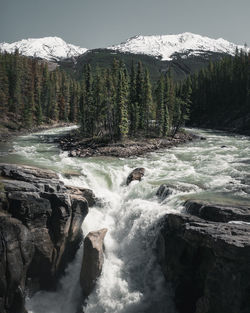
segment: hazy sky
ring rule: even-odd
[[[67,42],[89,48],[105,47],[109,45],[119,43],[134,35],[175,34],[187,31],[216,38],[222,37],[235,43],[242,44],[246,43],[250,46],[250,0],[125,0],[0,0],[0,42],[11,42],[30,37],[34,38],[48,36],[59,36]]]

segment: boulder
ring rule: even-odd
[[[170,187],[166,184],[162,184],[158,189],[156,193],[157,196],[162,200],[166,199],[167,197],[173,193],[174,189]]]
[[[171,284],[173,291],[176,308],[179,313],[245,313],[249,312],[250,304],[250,299],[249,295],[250,287],[250,225],[243,222],[231,223],[214,222],[195,216],[184,214],[168,214],[161,221],[161,229],[157,244],[157,256],[167,282]],[[227,208],[225,214],[227,217]],[[224,211],[223,207],[220,211]]]
[[[103,252],[104,248],[104,238],[107,232],[106,228],[97,231],[89,233],[84,240],[84,251],[81,272],[80,277],[80,281],[84,297],[88,297],[93,290],[95,286],[97,278],[101,275],[102,268],[104,260],[104,256]]]
[[[141,181],[141,180],[145,173],[145,169],[143,168],[137,168],[135,169],[131,172],[127,178],[126,183],[128,186],[132,181],[136,180]]]
[[[73,259],[82,239],[81,225],[88,212],[88,203],[82,192],[75,187],[75,193],[70,192],[59,179],[56,173],[27,166],[0,164],[0,217],[5,221],[1,223],[0,233],[1,232],[2,247],[1,251],[2,255],[1,260],[8,260],[8,252],[13,250],[15,262],[11,260],[11,267],[0,262],[0,307],[4,313],[22,312],[24,300],[24,288],[28,289],[31,294],[40,289],[50,290],[55,288],[59,277],[63,272],[67,264]],[[10,268],[14,272],[20,273],[13,278],[9,274]],[[26,262],[25,251],[29,251],[29,257]],[[9,233],[9,237],[5,239],[4,235]],[[15,238],[9,240],[13,234]],[[14,311],[13,306],[18,307]]]

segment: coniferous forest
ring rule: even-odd
[[[91,68],[90,64],[85,64],[81,79],[77,80],[59,67],[49,71],[48,64],[35,59],[22,56],[17,51],[13,54],[0,54],[0,107],[2,116],[9,114],[20,117],[22,127],[28,128],[50,122],[64,122],[81,123],[82,137],[106,137],[112,141],[123,139],[127,137],[159,137],[172,136],[190,119],[189,124],[193,126],[220,128],[224,126],[230,128],[232,121],[237,121],[242,129],[249,129],[250,112],[249,95],[249,54],[237,52],[235,57],[226,57],[215,63],[210,62],[209,66],[180,83],[175,83],[171,75],[171,70],[161,75],[157,82],[152,83],[148,69],[140,62],[131,64],[130,68],[126,67],[122,61],[114,59],[112,67],[108,68]]]
[[[44,122],[55,121],[68,121],[73,122],[77,121],[79,96],[79,83],[75,81],[65,72],[57,68],[53,71],[49,71],[47,63],[42,63],[35,59],[22,56],[17,52],[14,54],[0,54],[0,107],[2,114],[14,113],[16,117],[20,116],[22,127],[27,128],[39,125]]]
[[[185,84],[180,88],[176,88],[170,73],[161,76],[156,86],[152,86],[149,72],[140,62],[136,64],[132,63],[130,70],[120,61],[115,59],[111,68],[105,69],[92,69],[89,64],[85,65],[81,81],[77,81],[59,68],[49,71],[47,63],[42,63],[35,59],[22,56],[16,50],[15,54],[0,54],[0,102],[2,115],[12,113],[21,116],[22,126],[27,128],[51,121],[77,122],[81,124],[82,133],[84,137],[106,136],[111,140],[119,140],[127,137],[146,136],[162,137],[175,134],[188,117],[191,90],[189,83]]]
[[[224,57],[221,61],[214,63],[210,62],[209,66],[187,79],[190,82],[192,91],[191,98],[192,105],[190,111],[190,119],[189,124],[193,126],[233,130],[243,132],[250,133],[250,54],[245,53],[242,51],[236,51],[235,57]]]

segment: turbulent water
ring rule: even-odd
[[[52,142],[48,144],[48,139],[69,130],[69,128],[61,128],[26,136],[18,137],[14,142],[0,146],[0,162],[18,163],[53,169],[59,173],[62,179],[66,184],[91,188],[99,199],[99,204],[91,209],[84,222],[82,227],[84,234],[105,227],[109,229],[105,239],[105,260],[102,274],[94,291],[90,296],[84,309],[84,313],[125,313],[174,312],[171,301],[171,295],[163,277],[154,252],[159,225],[158,220],[168,212],[175,211],[179,212],[183,210],[183,200],[190,198],[215,199],[228,203],[249,202],[250,194],[250,144],[249,137],[230,135],[220,132],[193,130],[192,131],[207,138],[203,141],[197,141],[168,150],[163,150],[148,154],[142,157],[122,159],[104,157],[84,159],[68,157],[66,153],[59,150]],[[27,298],[27,306],[29,313],[74,313],[80,296],[79,275],[83,249],[79,249],[74,261],[68,266],[65,276],[61,279],[57,292],[38,292],[31,299]],[[125,185],[126,178],[132,169],[143,166],[146,170],[143,180],[139,183],[133,181],[129,186]],[[164,200],[158,199],[156,193],[159,186],[164,183],[177,187],[177,191]],[[81,175],[68,180],[64,175],[71,172]]]

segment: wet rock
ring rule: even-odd
[[[158,238],[157,249],[157,255],[167,282],[171,284],[174,294],[174,302],[179,313],[248,313],[250,304],[249,292],[250,288],[249,274],[250,276],[250,228],[248,224],[240,223],[236,224],[215,222],[194,216],[185,214],[169,214],[164,217],[161,222],[161,231]],[[221,208],[221,212],[225,209],[225,216],[227,216],[227,208]],[[221,214],[223,221],[229,218],[224,219],[224,214]],[[208,218],[211,219],[209,214]]]
[[[227,146],[226,145],[222,145],[221,148],[227,148]]]
[[[72,151],[70,151],[69,154],[70,157],[76,157],[77,156],[77,152],[74,150]]]
[[[25,181],[30,182],[34,182],[35,179],[54,179],[58,180],[58,175],[54,172],[50,170],[48,170],[22,165],[16,165],[10,164],[0,163],[0,176],[4,177],[8,177],[13,179]]]
[[[99,277],[101,273],[104,260],[104,256],[103,252],[104,248],[104,238],[107,232],[106,228],[97,231],[89,233],[84,240],[84,251],[81,272],[80,277],[80,281],[84,297],[88,297],[93,290],[95,286],[97,278]]]
[[[145,169],[143,168],[137,168],[135,169],[131,172],[127,178],[126,183],[128,186],[132,181],[136,180],[141,181],[141,180],[145,173]]]
[[[66,171],[68,172],[64,172],[63,175],[68,179],[70,179],[74,177],[78,177],[82,175],[81,173],[72,171]]]
[[[158,189],[156,193],[157,196],[161,198],[161,200],[163,200],[167,198],[168,196],[172,194],[174,190],[166,184],[162,184]]]
[[[4,164],[0,164],[0,217],[4,218],[5,222],[0,224],[1,238],[5,238],[2,234],[7,234],[12,231],[16,239],[10,240],[4,239],[0,253],[3,253],[1,260],[5,260],[7,257],[6,251],[16,249],[15,255],[16,261],[11,261],[14,267],[11,269],[19,275],[13,282],[7,266],[0,262],[0,307],[3,306],[6,313],[21,312],[24,300],[21,295],[23,295],[24,287],[28,288],[31,293],[40,289],[54,289],[59,277],[63,272],[67,264],[73,259],[82,239],[81,225],[88,212],[88,203],[83,195],[84,193],[75,187],[74,193],[67,189],[55,173],[48,171],[25,166],[22,170],[22,166]],[[25,261],[25,250],[34,251],[28,262]],[[20,304],[15,312],[12,307],[13,302]],[[15,286],[10,289],[11,283]],[[89,190],[87,194],[92,194]],[[29,243],[27,248],[26,241]],[[7,303],[4,299],[8,299]]]
[[[202,218],[209,221],[219,222],[223,222],[225,223],[233,220],[237,221],[241,221],[250,222],[250,206],[237,206],[231,207],[227,205],[215,204],[210,204],[207,202],[200,200],[187,200],[184,205],[188,213],[195,216]]]

